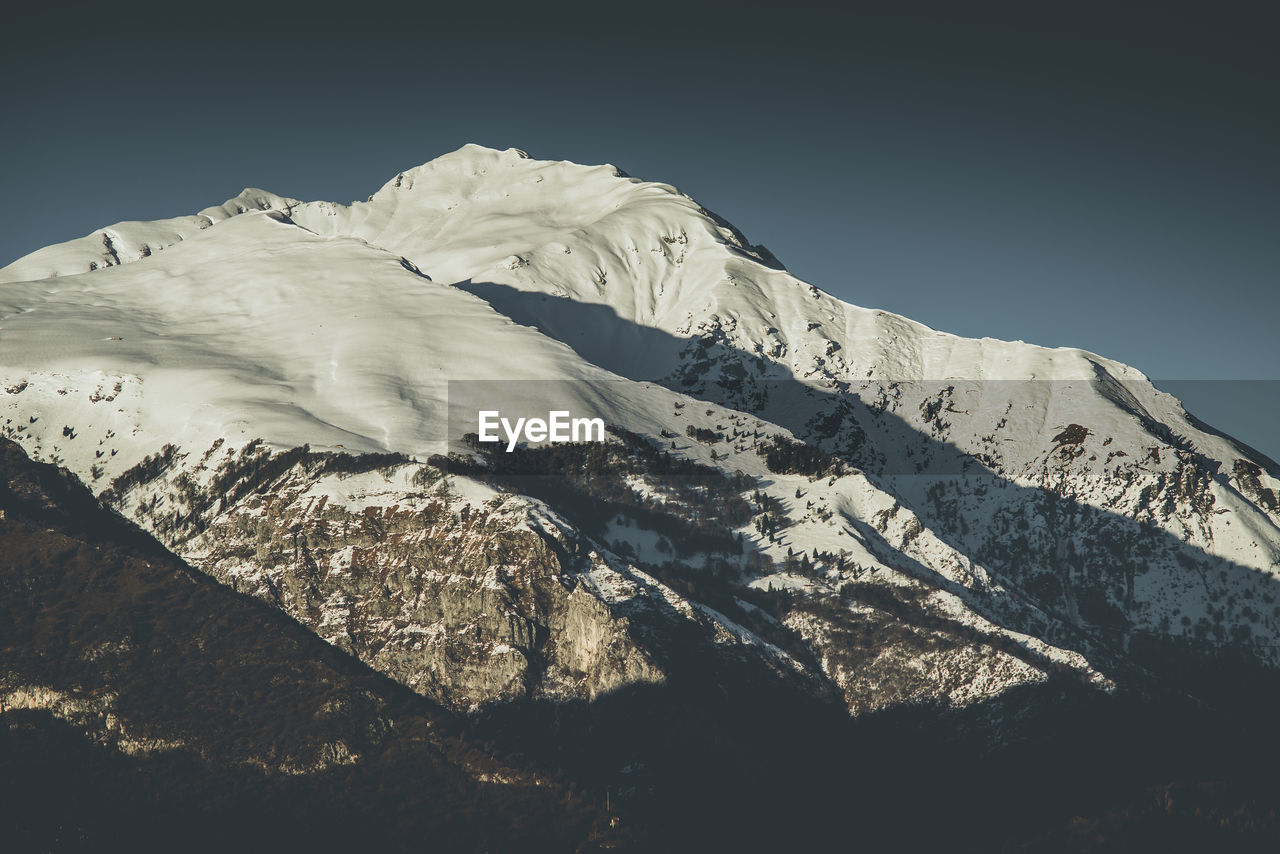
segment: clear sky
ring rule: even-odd
[[[0,37],[0,197],[4,203],[0,263],[122,219],[152,219],[197,211],[253,185],[300,198],[345,201],[368,196],[397,172],[468,143],[524,148],[536,157],[613,164],[636,176],[674,184],[770,248],[795,274],[852,303],[895,311],[949,332],[1081,347],[1134,365],[1180,396],[1196,415],[1280,458],[1280,362],[1275,341],[1280,299],[1280,4],[993,1],[851,4],[839,12],[800,2],[746,3],[327,3],[266,3],[70,4],[8,13]]]

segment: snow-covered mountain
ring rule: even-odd
[[[726,662],[858,715],[924,704],[996,707],[1016,689],[1067,679],[1087,692],[1194,690],[1179,677],[1182,656],[1230,650],[1268,669],[1280,665],[1280,468],[1197,420],[1134,369],[1084,351],[948,335],[895,315],[847,304],[788,274],[770,253],[675,189],[618,172],[469,146],[398,175],[364,203],[299,202],[256,189],[192,217],[120,225],[34,253],[0,270],[0,429],[38,460],[58,463],[189,562],[226,584],[274,604],[333,644],[418,692],[461,711],[486,714],[515,702],[574,703],[675,680],[690,658]],[[465,440],[482,407],[527,414],[562,409],[603,419],[612,430],[604,445],[530,445],[513,454]]]

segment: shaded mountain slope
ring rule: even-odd
[[[150,538],[99,505],[84,488],[53,467],[31,463],[10,441],[0,444],[0,697],[4,712],[0,739],[7,845],[12,850],[223,850],[227,849],[331,850],[372,845],[397,850],[575,850],[605,823],[601,814],[554,776],[506,760],[446,712],[357,663],[277,612],[191,571]]]

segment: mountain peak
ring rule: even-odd
[[[576,177],[582,177],[600,172],[612,177],[627,177],[611,164],[595,165],[582,164],[566,160],[539,160],[520,148],[498,149],[468,142],[457,149],[399,173],[385,185],[383,189],[411,190],[427,176],[435,176],[436,180],[472,178],[488,175],[491,170],[504,166],[515,169],[519,175],[532,171],[557,170]],[[511,177],[499,173],[490,176],[490,180],[501,182]]]

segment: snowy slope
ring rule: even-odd
[[[585,392],[619,379],[579,358],[568,347],[515,324],[472,295],[431,281],[393,255],[351,238],[321,238],[276,212],[246,214],[199,233],[142,263],[6,285],[0,297],[4,333],[0,345],[6,388],[28,383],[21,411],[58,420],[58,411],[119,380],[137,408],[122,418],[119,404],[103,419],[75,421],[81,434],[103,426],[150,449],[165,441],[206,446],[218,437],[260,438],[285,447],[304,444],[425,454],[445,451],[448,381],[566,379],[565,393]],[[581,412],[603,409],[612,423],[634,423],[652,430],[646,413],[662,409],[640,387],[602,407],[584,400],[565,402]],[[57,444],[60,456],[79,470],[87,459],[71,439]],[[47,385],[55,397],[33,409],[31,403]]]
[[[0,271],[0,282],[12,282],[70,275],[138,261],[194,236],[199,232],[225,220],[248,212],[273,210],[287,212],[297,201],[280,197],[260,189],[246,188],[240,195],[218,206],[212,206],[194,215],[151,222],[123,222],[75,240],[41,249],[22,258]]]

